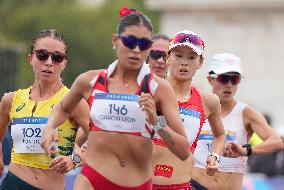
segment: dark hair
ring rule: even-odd
[[[35,45],[35,44],[37,41],[37,40],[47,37],[53,38],[62,42],[65,44],[65,52],[67,55],[68,45],[68,44],[63,34],[60,32],[54,29],[42,29],[44,30],[40,30],[36,35],[33,40],[31,47],[31,52],[29,53],[33,53]]]
[[[167,35],[161,34],[154,34],[152,38],[152,40],[157,40],[162,39],[163,40],[170,41],[170,39]]]
[[[125,30],[126,27],[133,25],[138,25],[143,24],[149,31],[153,32],[153,26],[150,20],[147,16],[140,12],[133,9],[129,9],[133,11],[130,14],[123,16],[117,26],[117,33],[118,35],[122,34]]]

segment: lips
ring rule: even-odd
[[[129,59],[137,61],[141,60],[137,57],[133,56],[134,57],[129,57]]]
[[[229,95],[233,94],[229,91],[225,91],[222,93]]]
[[[182,73],[187,73],[188,71],[188,69],[184,68],[182,68],[178,71]]]
[[[45,73],[52,74],[52,71],[48,70],[44,70],[41,72]]]

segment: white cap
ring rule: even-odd
[[[195,33],[191,31],[185,30],[177,32],[172,38],[171,37],[169,48],[169,52],[173,49],[178,46],[186,46],[192,49],[199,55],[201,55],[203,52],[205,46],[203,40]],[[187,36],[188,34],[188,38]]]
[[[216,74],[222,74],[230,72],[236,72],[242,75],[243,77],[243,71],[241,65],[241,60],[238,56],[228,53],[221,53],[219,54],[215,54],[212,59],[208,68],[208,73],[212,71]]]

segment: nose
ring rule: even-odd
[[[184,66],[188,66],[189,65],[188,61],[184,61],[186,60],[182,61],[181,65]]]
[[[48,66],[52,66],[53,65],[53,61],[50,55],[46,61],[45,60],[45,65]]]
[[[140,51],[140,49],[138,45],[137,44],[133,50],[134,52],[139,53]]]
[[[166,62],[163,57],[161,57],[157,59],[157,62],[161,63],[165,63]]]

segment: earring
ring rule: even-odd
[[[116,46],[113,46],[112,49],[115,50],[116,48]]]

